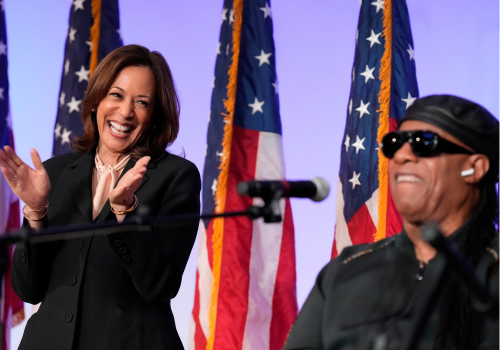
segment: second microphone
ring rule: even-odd
[[[278,191],[283,191],[282,197],[309,198],[318,202],[323,200],[329,195],[329,185],[327,181],[320,177],[315,177],[308,181],[288,181],[284,180],[268,181],[258,181],[240,182],[237,187],[238,194],[253,197],[259,197],[264,198],[272,196]]]

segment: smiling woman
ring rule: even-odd
[[[164,150],[175,140],[179,131],[179,102],[170,70],[163,56],[156,52],[151,52],[140,45],[128,45],[114,51],[107,56],[97,68],[89,82],[87,92],[82,104],[82,120],[84,124],[84,135],[72,140],[72,148],[77,152],[87,152],[99,138],[105,136],[100,128],[104,127],[97,120],[98,115],[106,114],[112,108],[115,114],[128,115],[119,117],[124,121],[133,110],[139,116],[147,116],[143,121],[152,126],[147,133],[135,132],[127,140],[122,149],[123,153],[129,153],[134,161],[148,154],[154,158],[162,155]],[[115,127],[121,132],[126,131],[122,128]],[[101,104],[106,111],[100,111]],[[114,119],[107,119],[111,121],[120,122]]]
[[[193,163],[164,151],[176,139],[179,128],[179,108],[177,95],[169,68],[162,55],[137,45],[128,45],[113,51],[96,69],[90,80],[83,104],[82,115],[84,134],[71,142],[75,153],[58,156],[41,163],[38,153],[33,149],[32,156],[35,169],[30,168],[8,147],[0,153],[0,167],[11,188],[26,204],[24,225],[36,230],[41,228],[93,222],[97,225],[105,221],[122,221],[140,206],[147,208],[153,217],[184,213],[199,213],[200,175]],[[166,227],[156,227],[148,232],[109,232],[103,235],[47,243],[18,245],[14,253],[11,280],[13,288],[23,301],[34,304],[42,302],[40,310],[29,319],[19,349],[182,349],[169,302],[178,292],[183,272],[196,237],[198,219]]]

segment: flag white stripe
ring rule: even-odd
[[[199,278],[198,283],[198,288],[200,308],[199,315],[199,322],[205,336],[208,340],[209,334],[209,313],[211,293],[211,287],[213,278],[212,275],[212,271],[210,266],[208,257],[207,240],[206,230],[203,222],[201,220],[199,232],[199,247],[198,264],[197,266]]]
[[[191,350],[195,350],[195,342],[194,338],[196,327],[196,325],[195,320],[191,312],[190,323],[189,331],[188,344],[188,349]]]
[[[365,203],[373,222],[375,227],[377,227],[378,223],[378,205],[379,189],[376,189],[373,194],[371,198]]]
[[[343,189],[341,181],[339,176],[337,187],[336,206],[336,222],[335,237],[337,253],[339,255],[345,247],[353,245],[349,233],[346,221],[344,215],[344,200],[342,190]]]
[[[283,229],[283,223],[266,224],[260,219],[253,222],[252,242],[249,272],[250,278],[248,307],[247,318],[242,347],[243,350],[268,349],[270,342],[270,328],[273,312],[273,300],[275,283],[279,262]],[[281,136],[274,133],[260,132],[256,166],[255,178],[259,180],[276,180],[284,178],[284,166]],[[281,200],[280,205],[281,212],[284,216],[285,200]],[[263,205],[262,200],[257,197],[254,201],[254,205]]]

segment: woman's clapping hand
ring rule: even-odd
[[[134,201],[134,193],[141,183],[151,157],[147,156],[138,160],[133,168],[126,172],[120,180],[115,188],[109,193],[109,200],[112,207],[120,211],[125,211],[133,205]]]
[[[45,207],[50,189],[50,183],[49,178],[38,153],[34,148],[31,151],[31,156],[35,169],[31,168],[20,159],[11,147],[5,146],[3,152],[0,148],[0,166],[2,173],[13,191],[26,205],[30,209],[37,210]]]

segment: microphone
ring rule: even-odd
[[[329,195],[329,185],[327,181],[320,177],[315,177],[308,181],[288,181],[284,180],[262,181],[257,180],[245,182],[240,182],[237,187],[238,194],[253,197],[269,198],[279,191],[283,192],[282,197],[309,198],[317,202],[324,200]]]
[[[473,306],[475,307],[477,311],[483,312],[488,310],[491,306],[494,300],[490,294],[487,288],[478,278],[473,266],[469,263],[455,244],[451,241],[443,236],[435,224],[428,224],[422,227],[421,234],[422,238],[445,256],[450,267],[462,281],[473,296],[476,299]]]

